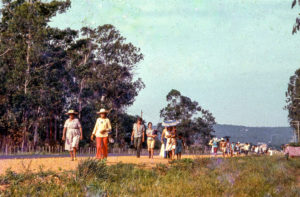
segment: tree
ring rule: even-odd
[[[10,128],[15,133],[22,131],[22,144],[26,145],[31,128],[35,125],[37,118],[42,111],[41,108],[43,90],[48,89],[44,87],[45,83],[43,73],[49,71],[49,68],[53,66],[52,61],[42,61],[44,55],[49,49],[49,45],[52,41],[50,36],[51,30],[47,24],[52,16],[53,17],[58,13],[65,12],[70,5],[70,1],[53,1],[49,3],[45,3],[35,0],[28,1],[22,0],[15,1],[9,0],[4,0],[1,12],[2,16],[0,26],[0,50],[1,57],[0,64],[6,78],[2,82],[3,87],[2,96],[6,98],[5,109],[6,111],[1,118],[4,122],[11,118],[13,122]]]
[[[127,107],[133,104],[135,98],[144,85],[141,79],[134,80],[134,71],[136,64],[142,60],[143,56],[139,49],[130,43],[126,43],[126,39],[120,35],[119,31],[112,25],[105,25],[94,28],[83,27],[79,32],[68,28],[64,30],[50,27],[48,23],[56,14],[65,12],[71,5],[70,1],[51,1],[43,2],[36,0],[3,0],[3,6],[1,10],[0,33],[0,108],[0,126],[1,136],[14,137],[13,142],[17,144],[22,144],[26,147],[27,142],[32,141],[37,144],[40,139],[50,143],[56,143],[61,134],[63,122],[66,118],[64,112],[71,108],[79,111],[81,120],[85,133],[85,138],[89,135],[93,128],[97,110],[101,107],[112,109],[110,114],[115,129],[119,125],[118,114],[124,113]]]
[[[200,138],[205,139],[211,136],[211,133],[214,132],[213,127],[215,123],[215,119],[211,113],[207,110],[203,109],[196,101],[192,101],[189,97],[184,96],[177,90],[172,89],[165,98],[168,102],[167,106],[160,111],[160,116],[166,120],[170,120],[172,119],[179,120],[180,124],[178,126],[178,131],[183,133],[187,139],[187,143],[190,144],[194,143],[194,138]]]
[[[143,55],[140,53],[140,49],[137,48],[130,43],[125,43],[125,38],[121,36],[118,30],[113,25],[104,25],[96,28],[83,27],[80,32],[80,39],[75,41],[68,50],[69,61],[69,72],[74,80],[75,87],[70,95],[70,100],[75,99],[71,102],[78,104],[78,110],[80,114],[85,115],[82,119],[83,123],[90,122],[91,118],[85,119],[87,118],[86,114],[81,114],[88,108],[93,111],[98,110],[101,106],[112,110],[110,114],[114,128],[118,129],[118,116],[123,113],[127,106],[132,105],[139,91],[144,88],[144,84],[141,79],[133,80],[134,69],[136,64],[143,59]]]
[[[298,32],[300,28],[300,18],[298,17],[297,16],[295,23],[293,27],[292,34],[294,34]],[[296,5],[296,4],[300,5],[300,1],[298,0],[293,0],[292,2],[292,6],[290,7],[294,8]]]
[[[294,129],[295,127],[295,135],[297,136],[298,142],[300,137],[298,131],[298,126],[300,119],[300,74],[300,69],[298,69],[293,76],[290,77],[290,81],[288,85],[288,88],[286,92],[286,101],[287,105],[285,107],[286,110],[288,110],[288,120],[290,124]]]

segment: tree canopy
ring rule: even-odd
[[[166,99],[168,103],[167,106],[160,111],[160,116],[165,120],[177,120],[181,123],[178,126],[178,131],[184,134],[187,139],[187,143],[190,144],[194,143],[194,138],[202,138],[204,141],[211,137],[212,132],[214,132],[213,127],[215,123],[215,119],[212,114],[207,110],[203,109],[197,102],[192,100],[188,97],[182,95],[178,90],[173,89],[167,94]]]
[[[116,118],[116,114],[124,112],[128,106],[132,105],[140,90],[145,87],[141,79],[135,79],[134,73],[137,63],[144,59],[139,48],[128,42],[113,25],[107,24],[95,28],[83,27],[79,31],[71,29],[62,29],[50,27],[48,23],[56,15],[66,12],[71,5],[71,1],[49,1],[45,2],[36,0],[3,0],[3,6],[1,10],[0,35],[0,135],[10,138],[12,143],[21,144],[26,147],[27,143],[32,142],[36,144],[43,141],[56,143],[57,139],[61,137],[62,122],[66,119],[65,112],[71,108],[78,110],[80,119],[82,123],[86,140],[92,129],[96,115],[96,111],[103,107],[111,109],[110,115],[112,119]],[[112,120],[115,124],[119,122]]]

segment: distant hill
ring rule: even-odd
[[[257,142],[262,142],[270,144],[272,146],[280,146],[281,144],[285,144],[290,142],[293,140],[294,132],[293,134],[293,129],[289,127],[247,127],[243,126],[227,125],[218,124],[213,127],[215,131],[214,135],[219,138],[226,136],[231,136],[230,141],[238,142],[249,142],[255,144],[259,143]]]

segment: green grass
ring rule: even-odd
[[[100,162],[93,159],[88,159],[81,162],[76,171],[54,173],[50,171],[44,172],[32,173],[29,171],[23,174],[17,174],[9,170],[7,171],[5,176],[0,176],[0,185],[6,185],[7,189],[0,194],[0,196],[236,196],[240,197],[247,196],[300,196],[300,189],[297,187],[296,176],[300,176],[300,159],[296,159],[286,160],[282,157],[264,157],[247,157],[223,159],[222,158],[204,159],[184,159],[180,161],[175,161],[168,165],[159,164],[154,169],[146,169],[136,165],[119,163],[115,165],[107,166],[105,162]]]

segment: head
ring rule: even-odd
[[[181,139],[182,139],[183,136],[182,133],[179,133],[178,138]]]
[[[172,127],[168,126],[167,129],[169,131],[173,130],[172,129]]]
[[[78,114],[78,113],[74,111],[76,110],[71,110],[73,109],[70,110],[66,113],[69,117],[70,119],[74,119],[76,114]]]
[[[106,118],[107,117],[107,113],[100,113],[99,116],[100,114],[100,118]]]
[[[176,132],[176,126],[173,126],[172,129],[172,131]]]
[[[142,119],[143,118],[139,117],[137,119],[137,124],[142,124]]]
[[[148,124],[148,128],[151,129],[152,129],[152,122],[149,122]]]
[[[75,114],[71,113],[70,112],[69,117],[70,119],[74,119],[75,118]]]

